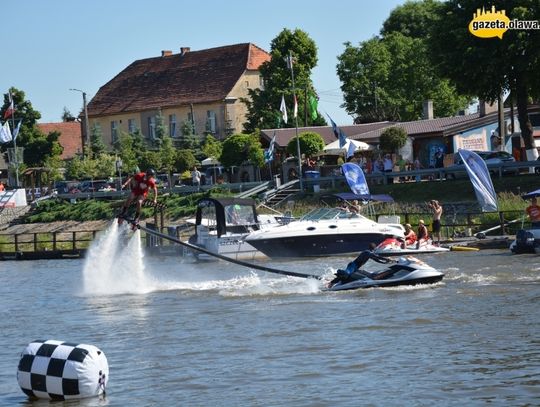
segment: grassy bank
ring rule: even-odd
[[[420,182],[421,183],[410,182],[398,184],[382,185],[378,185],[370,186],[370,192],[374,194],[388,194],[392,196],[396,202],[409,203],[418,203],[427,201],[434,199],[444,202],[453,202],[476,201],[476,198],[472,184],[468,179],[459,180]],[[512,176],[500,178],[493,178],[493,183],[495,190],[498,194],[505,193],[511,193],[516,195],[520,195],[536,189],[540,189],[540,176],[535,174],[528,175]]]
[[[460,202],[477,202],[472,185],[468,180],[453,180],[449,181],[413,182],[369,186],[372,194],[388,194],[392,196],[396,203],[391,210],[398,212],[412,212],[416,211],[415,207],[422,209],[423,203],[435,198],[444,204]],[[122,201],[110,201],[82,200],[74,204],[64,201],[51,201],[42,202],[23,219],[24,223],[46,222],[72,220],[82,221],[110,219],[119,212]],[[540,188],[540,175],[522,175],[493,179],[494,186],[505,206],[500,210],[523,210],[525,204],[518,195]],[[173,195],[160,196],[158,200],[166,205],[165,216],[172,221],[195,214],[196,201],[207,194],[197,193],[185,196]],[[295,200],[295,216],[305,212],[318,204],[319,196],[308,194],[303,198]],[[143,218],[152,217],[153,208],[143,208]],[[340,189],[332,192],[350,191],[344,180],[340,185]]]

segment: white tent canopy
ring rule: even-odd
[[[204,166],[217,165],[221,165],[221,164],[218,160],[213,157],[209,157],[201,161],[201,165]]]
[[[341,149],[339,146],[339,140],[335,140],[335,141],[325,146],[323,150],[325,154],[344,154],[348,152],[351,142],[355,148],[354,152],[361,151],[366,151],[371,150],[374,148],[367,143],[360,141],[346,138],[346,143]]]

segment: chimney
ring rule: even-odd
[[[161,52],[161,56],[164,57],[170,56],[172,55],[172,51],[170,50],[162,50]]]
[[[490,113],[492,113],[498,111],[498,105],[497,101],[493,102],[492,104],[488,104],[485,100],[479,100],[479,108],[478,106],[480,117],[482,117]]]
[[[434,118],[433,109],[433,101],[431,100],[427,100],[423,102],[423,119],[425,120],[429,120]]]
[[[190,47],[181,47],[180,50],[181,55],[183,56],[189,52],[190,52]]]

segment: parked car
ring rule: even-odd
[[[515,162],[515,158],[509,153],[505,151],[473,151],[477,154],[485,161],[488,167],[491,165]],[[446,168],[447,179],[451,179],[468,177],[463,163],[459,154],[454,154],[454,165]],[[504,168],[502,173],[515,175],[519,173],[519,168]],[[498,175],[498,168],[489,168],[490,173],[493,175]],[[463,172],[454,173],[453,170],[462,170]]]
[[[210,185],[220,183],[227,182],[227,175],[223,166],[213,166],[211,167],[206,167],[203,174],[205,179],[205,183],[203,184]]]
[[[117,191],[113,184],[106,180],[97,180],[95,181],[85,181],[81,182],[80,187],[81,192],[100,192]]]

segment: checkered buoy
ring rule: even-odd
[[[59,400],[67,400],[97,396],[104,393],[109,374],[108,362],[103,352],[94,345],[78,344],[54,340],[37,340],[27,345],[22,353],[17,372],[17,380],[23,392],[32,398]]]

